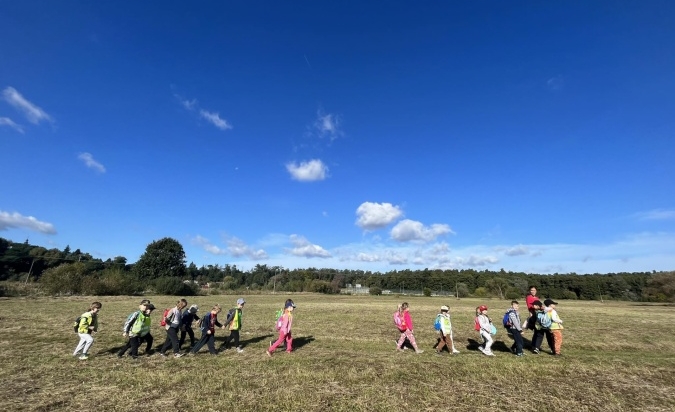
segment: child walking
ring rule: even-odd
[[[478,348],[481,352],[487,356],[495,356],[491,349],[493,342],[491,335],[492,327],[492,323],[491,319],[487,316],[488,306],[482,305],[478,307],[479,314],[476,319],[480,329],[479,331],[480,335],[483,339],[483,344]]]
[[[199,308],[197,305],[193,305],[188,309],[183,312],[181,322],[182,322],[181,331],[179,342],[179,348],[184,344],[186,339],[186,335],[188,335],[190,339],[190,348],[194,347],[196,341],[194,332],[192,326],[194,321],[198,319],[198,315],[197,315]]]
[[[507,330],[509,335],[513,336],[514,342],[512,346],[511,345],[511,350],[515,355],[520,357],[523,356],[523,350],[522,327],[519,312],[519,305],[518,301],[514,300],[511,303],[511,307],[508,311],[508,326]]]
[[[240,338],[240,332],[242,325],[242,310],[246,302],[243,298],[239,298],[236,303],[237,305],[236,307],[229,310],[227,315],[227,319],[225,323],[228,327],[230,331],[230,335],[226,338],[223,344],[226,348],[230,348],[230,342],[234,342],[234,345],[238,353],[242,353],[243,349],[241,348],[239,340]]]
[[[556,305],[559,304],[551,299],[547,299],[544,301],[545,309],[551,318],[550,334],[551,333],[553,337],[554,348],[553,346],[552,351],[552,355],[561,355],[562,336],[563,324],[562,326],[563,321],[559,316],[556,310]]]
[[[397,326],[401,334],[397,343],[397,350],[402,352],[402,346],[407,339],[413,347],[416,353],[420,354],[424,352],[418,348],[414,335],[413,330],[413,322],[411,317],[409,313],[409,306],[407,302],[403,302],[399,309],[399,318],[402,318],[401,324]]]
[[[217,316],[222,310],[220,305],[217,304],[212,307],[211,311],[204,316],[201,321],[200,328],[202,334],[200,340],[195,344],[190,353],[195,354],[199,351],[204,344],[206,344],[210,353],[213,355],[217,355],[214,342],[215,342],[215,327],[224,328],[223,325],[218,322]]]
[[[454,354],[460,353],[454,346],[451,321],[449,313],[449,308],[443,304],[440,309],[440,313],[437,315],[440,320],[440,326],[441,328],[439,332],[440,336],[440,341],[436,348],[436,353],[440,355],[443,349],[446,348]]]
[[[98,326],[97,315],[102,307],[101,302],[93,302],[90,306],[89,310],[81,315],[77,330],[80,340],[72,356],[76,356],[81,353],[80,360],[87,360],[89,356],[88,353],[91,346],[94,340],[92,334],[98,331]]]
[[[138,355],[138,349],[142,342],[146,342],[146,356],[152,346],[153,338],[150,333],[151,323],[150,313],[156,308],[149,300],[144,299],[139,306],[139,310],[128,316],[123,328],[123,336],[128,338],[127,342],[120,350],[117,356],[122,358],[127,350],[131,349],[130,355],[133,359],[137,359]]]
[[[292,301],[288,301],[285,305],[284,312],[278,322],[279,332],[279,337],[276,342],[273,343],[266,352],[266,353],[270,358],[275,351],[284,341],[286,345],[286,353],[290,353],[292,350],[292,342],[293,340],[292,335],[293,311],[296,306]]]
[[[179,339],[178,336],[178,331],[181,327],[182,323],[182,311],[188,304],[187,299],[182,299],[177,302],[175,307],[171,309],[165,319],[166,325],[165,327],[167,334],[166,340],[160,350],[160,356],[166,357],[165,351],[172,347],[173,349],[175,359],[184,355],[180,353]]]

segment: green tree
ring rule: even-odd
[[[369,294],[372,295],[381,295],[382,293],[382,289],[378,287],[374,286],[369,288]]]
[[[47,292],[52,295],[63,294],[76,294],[81,293],[83,281],[86,275],[86,267],[84,263],[80,262],[69,264],[66,263],[54,268],[46,270],[41,277],[40,282]]]
[[[186,256],[182,245],[174,239],[167,237],[151,243],[147,247],[145,252],[134,266],[134,272],[139,280],[149,280],[168,277],[174,277],[182,279],[186,274],[187,270],[185,262]]]

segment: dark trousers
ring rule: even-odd
[[[234,342],[234,347],[239,347],[240,330],[230,330],[230,335],[226,338],[224,343],[222,345],[229,349],[231,341],[232,342]]]
[[[201,349],[204,344],[206,344],[210,353],[216,355],[217,353],[215,347],[215,337],[214,333],[209,334],[207,333],[202,333],[200,340],[195,344],[190,353],[197,353]]]
[[[146,341],[146,347],[145,352],[146,354],[150,353],[153,341],[153,336],[149,333],[142,337],[129,337],[126,343],[120,350],[118,353],[118,356],[123,357],[127,350],[131,349],[130,354],[135,359],[138,355],[138,350],[142,343]]]
[[[512,351],[516,350],[515,351],[516,354],[522,354],[523,352],[523,342],[522,335],[521,331],[518,330],[512,327],[509,331],[512,335],[514,339],[514,343],[511,347]]]
[[[177,328],[170,327],[167,330],[167,337],[160,351],[160,353],[164,354],[166,350],[172,346],[174,354],[178,354],[180,349],[179,344],[179,340],[177,332]]]
[[[183,347],[182,346],[185,342],[186,335],[189,335],[190,339],[190,345],[192,348],[195,344],[195,335],[193,329],[190,327],[186,327],[185,330],[181,331],[179,343],[179,347]]]
[[[540,330],[535,329],[532,340],[532,349],[541,350],[541,345],[543,341],[545,335],[547,343],[550,349],[554,350],[553,336],[550,330],[546,329],[538,329]]]

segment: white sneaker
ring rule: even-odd
[[[243,353],[244,351],[243,349],[239,348],[236,349],[237,353]]]
[[[478,349],[479,351],[484,353],[484,348],[483,346],[479,346]]]
[[[458,354],[461,352],[459,351],[454,348],[452,350],[453,355],[454,354]]]
[[[487,356],[495,356],[495,354],[491,351],[487,352],[489,351],[483,351],[483,353]]]
[[[77,359],[82,360],[87,360],[89,358],[88,354],[83,354]]]

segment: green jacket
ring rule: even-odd
[[[89,327],[93,325],[93,331],[97,331],[98,327],[97,316],[93,315],[92,313],[88,311],[81,315],[81,316],[78,328],[78,333],[82,333],[85,334],[90,333]]]
[[[130,336],[138,336],[142,337],[146,335],[150,332],[151,322],[151,317],[139,311],[139,313],[132,327],[130,332]]]

